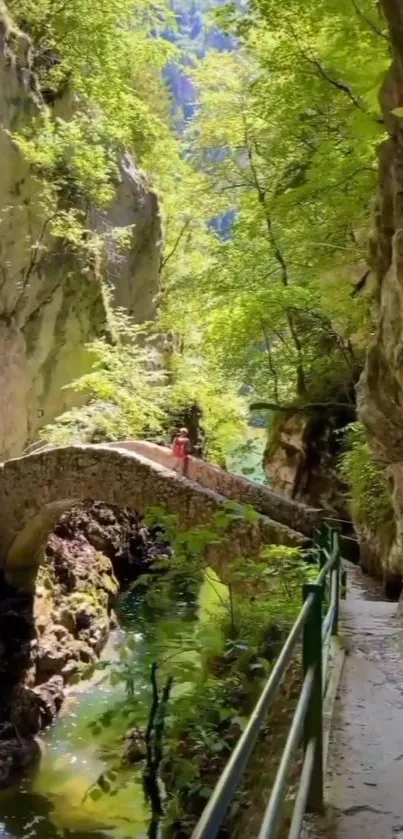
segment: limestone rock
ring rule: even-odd
[[[119,585],[113,569],[122,570],[121,580],[126,579],[129,565],[134,575],[149,568],[149,552],[156,549],[155,536],[142,525],[138,516],[128,510],[87,503],[76,507],[65,515],[50,538],[37,576],[35,594],[18,592],[0,576],[0,677],[0,739],[0,789],[9,785],[40,756],[40,749],[34,739],[40,731],[54,721],[63,703],[66,685],[91,670],[107,641],[110,628],[117,626],[117,620],[112,608]],[[131,738],[128,756],[132,762],[141,759],[144,753],[144,744]],[[109,547],[113,560],[96,550],[90,542],[93,532],[103,545]],[[142,540],[137,540],[139,527],[142,531]],[[127,564],[121,562],[121,556],[127,556]]]
[[[365,370],[360,383],[358,397],[359,413],[368,431],[373,452],[379,463],[384,466],[389,476],[396,524],[396,534],[391,546],[378,560],[378,573],[393,578],[403,572],[403,333],[403,125],[401,117],[394,114],[394,109],[402,106],[403,74],[403,45],[401,37],[401,3],[396,0],[385,0],[382,4],[388,21],[394,50],[394,59],[381,90],[380,99],[389,139],[384,142],[379,152],[379,179],[373,233],[371,239],[371,266],[376,289],[377,327],[373,342],[368,351]]]
[[[346,502],[347,492],[338,474],[338,461],[341,453],[340,432],[351,418],[344,415],[342,411],[326,414],[319,411],[308,414],[297,413],[281,414],[277,416],[269,433],[269,438],[263,458],[263,467],[268,477],[271,488],[285,494],[289,497],[324,510],[327,515],[347,519],[349,515]]]
[[[63,680],[62,676],[54,676],[45,683],[36,688],[32,689],[22,685],[18,686],[14,691],[11,698],[11,703],[10,721],[20,737],[26,738],[34,736],[44,728],[53,723],[61,707],[64,697]]]
[[[68,684],[72,681],[76,679],[79,675],[82,672],[83,668],[80,662],[71,660],[66,664],[61,671],[61,674],[65,683]]]
[[[40,645],[39,652],[36,664],[37,669],[37,673],[40,678],[54,674],[60,673],[72,656],[72,650],[67,644],[59,644],[57,640],[54,636],[47,636],[45,641]]]
[[[62,676],[56,675],[51,678],[47,683],[36,688],[35,691],[40,698],[42,719],[41,724],[41,728],[50,725],[55,719],[62,705],[64,697],[64,682]]]
[[[41,753],[39,744],[33,739],[15,738],[6,740],[0,739],[0,789],[5,789],[18,779],[22,772],[26,770],[33,765],[40,759]]]
[[[275,419],[275,427],[271,430],[269,442],[264,453],[263,466],[270,481],[270,485],[275,489],[285,493],[290,497],[295,497],[298,486],[298,476],[304,471],[307,460],[306,444],[304,439],[308,418],[301,414],[290,415]]]
[[[41,728],[42,719],[41,716],[41,698],[34,690],[23,685],[21,685],[14,690],[11,699],[11,705],[10,720],[15,729],[20,737],[31,737],[36,735]]]
[[[103,283],[110,285],[114,304],[125,307],[137,321],[153,318],[160,258],[161,222],[157,198],[129,156],[122,158],[115,196],[110,206],[101,210],[94,207],[89,211],[88,224],[100,233],[105,243],[106,256],[102,264],[89,269],[63,240],[52,238],[50,220],[43,208],[40,176],[32,171],[11,134],[29,128],[45,109],[31,66],[31,49],[29,39],[15,30],[11,31],[9,23],[0,17],[0,158],[2,162],[2,176],[0,184],[0,353],[2,360],[0,372],[0,459],[20,453],[27,441],[35,439],[38,429],[77,401],[77,395],[62,387],[88,370],[89,360],[85,344],[109,330]],[[112,227],[127,227],[131,229],[130,242],[125,250],[117,252]],[[15,42],[23,44],[15,52]]]

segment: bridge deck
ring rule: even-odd
[[[194,457],[189,457],[187,477],[202,487],[214,491],[227,498],[251,506],[264,516],[306,536],[312,538],[315,525],[319,523],[323,515],[323,511],[295,501],[280,493],[228,471],[224,471],[208,462]],[[171,470],[174,468],[174,457],[168,448],[145,441],[132,440],[105,444],[108,446],[138,454],[150,461],[162,465]]]
[[[139,458],[161,474],[165,474],[167,479],[171,481],[186,481],[202,499],[203,495],[209,501],[214,500],[216,504],[224,504],[228,500],[234,500],[246,504],[250,503],[259,512],[261,519],[261,528],[268,534],[276,530],[281,537],[282,544],[301,545],[308,541],[303,536],[312,534],[313,526],[306,522],[303,530],[298,526],[300,522],[296,515],[295,527],[291,526],[290,516],[280,516],[269,515],[269,504],[253,504],[254,498],[240,489],[233,488],[232,477],[237,481],[238,476],[227,473],[195,458],[190,458],[189,470],[186,478],[181,477],[173,468],[173,458],[168,450],[161,447],[154,447],[161,450],[163,456],[157,457],[152,457],[149,450],[132,442],[106,444],[111,448],[127,453]],[[220,476],[231,477],[228,485],[223,484],[222,477],[220,482]],[[219,474],[218,482],[210,475],[213,471]],[[250,482],[246,482],[259,491],[260,487]],[[302,508],[304,505],[295,505]]]
[[[252,504],[256,493],[258,510],[260,488],[250,484],[245,492],[242,479],[192,458],[189,479],[172,470],[172,460],[169,450],[158,450],[155,458],[146,457],[139,443],[124,443],[57,447],[43,446],[30,453],[0,465],[0,557],[9,574],[16,574],[18,569],[35,569],[40,561],[41,551],[53,526],[64,510],[81,500],[101,500],[108,504],[131,508],[144,513],[153,506],[158,506],[177,516],[182,528],[190,529],[200,525],[210,525],[213,518],[230,497]],[[308,531],[309,519],[300,524],[300,506],[279,497],[272,508],[268,503],[264,509],[273,511],[274,515],[261,514],[253,520],[241,517],[232,519],[222,539],[207,546],[207,557],[221,572],[234,557],[241,555],[257,556],[265,544],[303,546],[309,542],[303,530]]]

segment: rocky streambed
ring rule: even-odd
[[[62,517],[48,541],[43,562],[38,573],[34,595],[22,594],[10,588],[4,580],[0,582],[0,789],[6,788],[40,757],[40,746],[36,736],[54,721],[62,707],[68,685],[79,679],[100,656],[112,629],[116,628],[115,603],[120,588],[148,570],[154,559],[169,555],[169,549],[158,528],[148,529],[136,512],[108,507],[101,503],[86,503],[77,506]]]

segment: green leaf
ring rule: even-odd
[[[243,731],[244,731],[248,723],[249,719],[248,717],[242,716],[235,716],[233,719],[233,723],[239,726],[242,732]]]
[[[214,753],[220,753],[224,750],[228,748],[228,744],[223,740],[217,740],[211,747],[211,751]]]
[[[232,708],[225,708],[221,707],[219,710],[219,716],[220,722],[222,722],[232,718],[234,713],[234,709]]]
[[[211,797],[213,790],[213,788],[205,785],[199,789],[198,794],[201,798],[209,799]]]
[[[109,793],[111,789],[111,785],[108,779],[106,774],[102,774],[97,778],[97,783],[100,789],[103,793]]]
[[[102,789],[98,787],[94,787],[89,793],[89,797],[94,801],[98,801],[103,795],[103,791]]]

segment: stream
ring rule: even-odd
[[[221,606],[228,591],[209,568],[195,604],[178,599],[160,614],[150,607],[136,590],[131,594],[121,594],[118,609],[120,628],[112,634],[102,656],[105,667],[91,680],[70,689],[59,719],[41,738],[43,753],[39,766],[16,786],[0,794],[0,838],[5,839],[51,839],[68,837],[102,839],[147,839],[150,811],[144,796],[142,781],[143,762],[123,767],[121,763],[122,739],[125,733],[135,722],[128,719],[124,684],[111,678],[114,666],[122,655],[122,648],[131,648],[136,677],[134,688],[136,724],[144,725],[147,719],[151,693],[150,684],[150,669],[152,661],[161,660],[161,649],[166,663],[166,676],[174,658],[198,668],[198,657],[192,649],[196,632],[203,625],[209,628],[214,624],[214,614]],[[117,788],[111,796],[98,793],[93,799],[88,792],[101,774],[117,768]],[[183,682],[172,691],[187,689]]]

